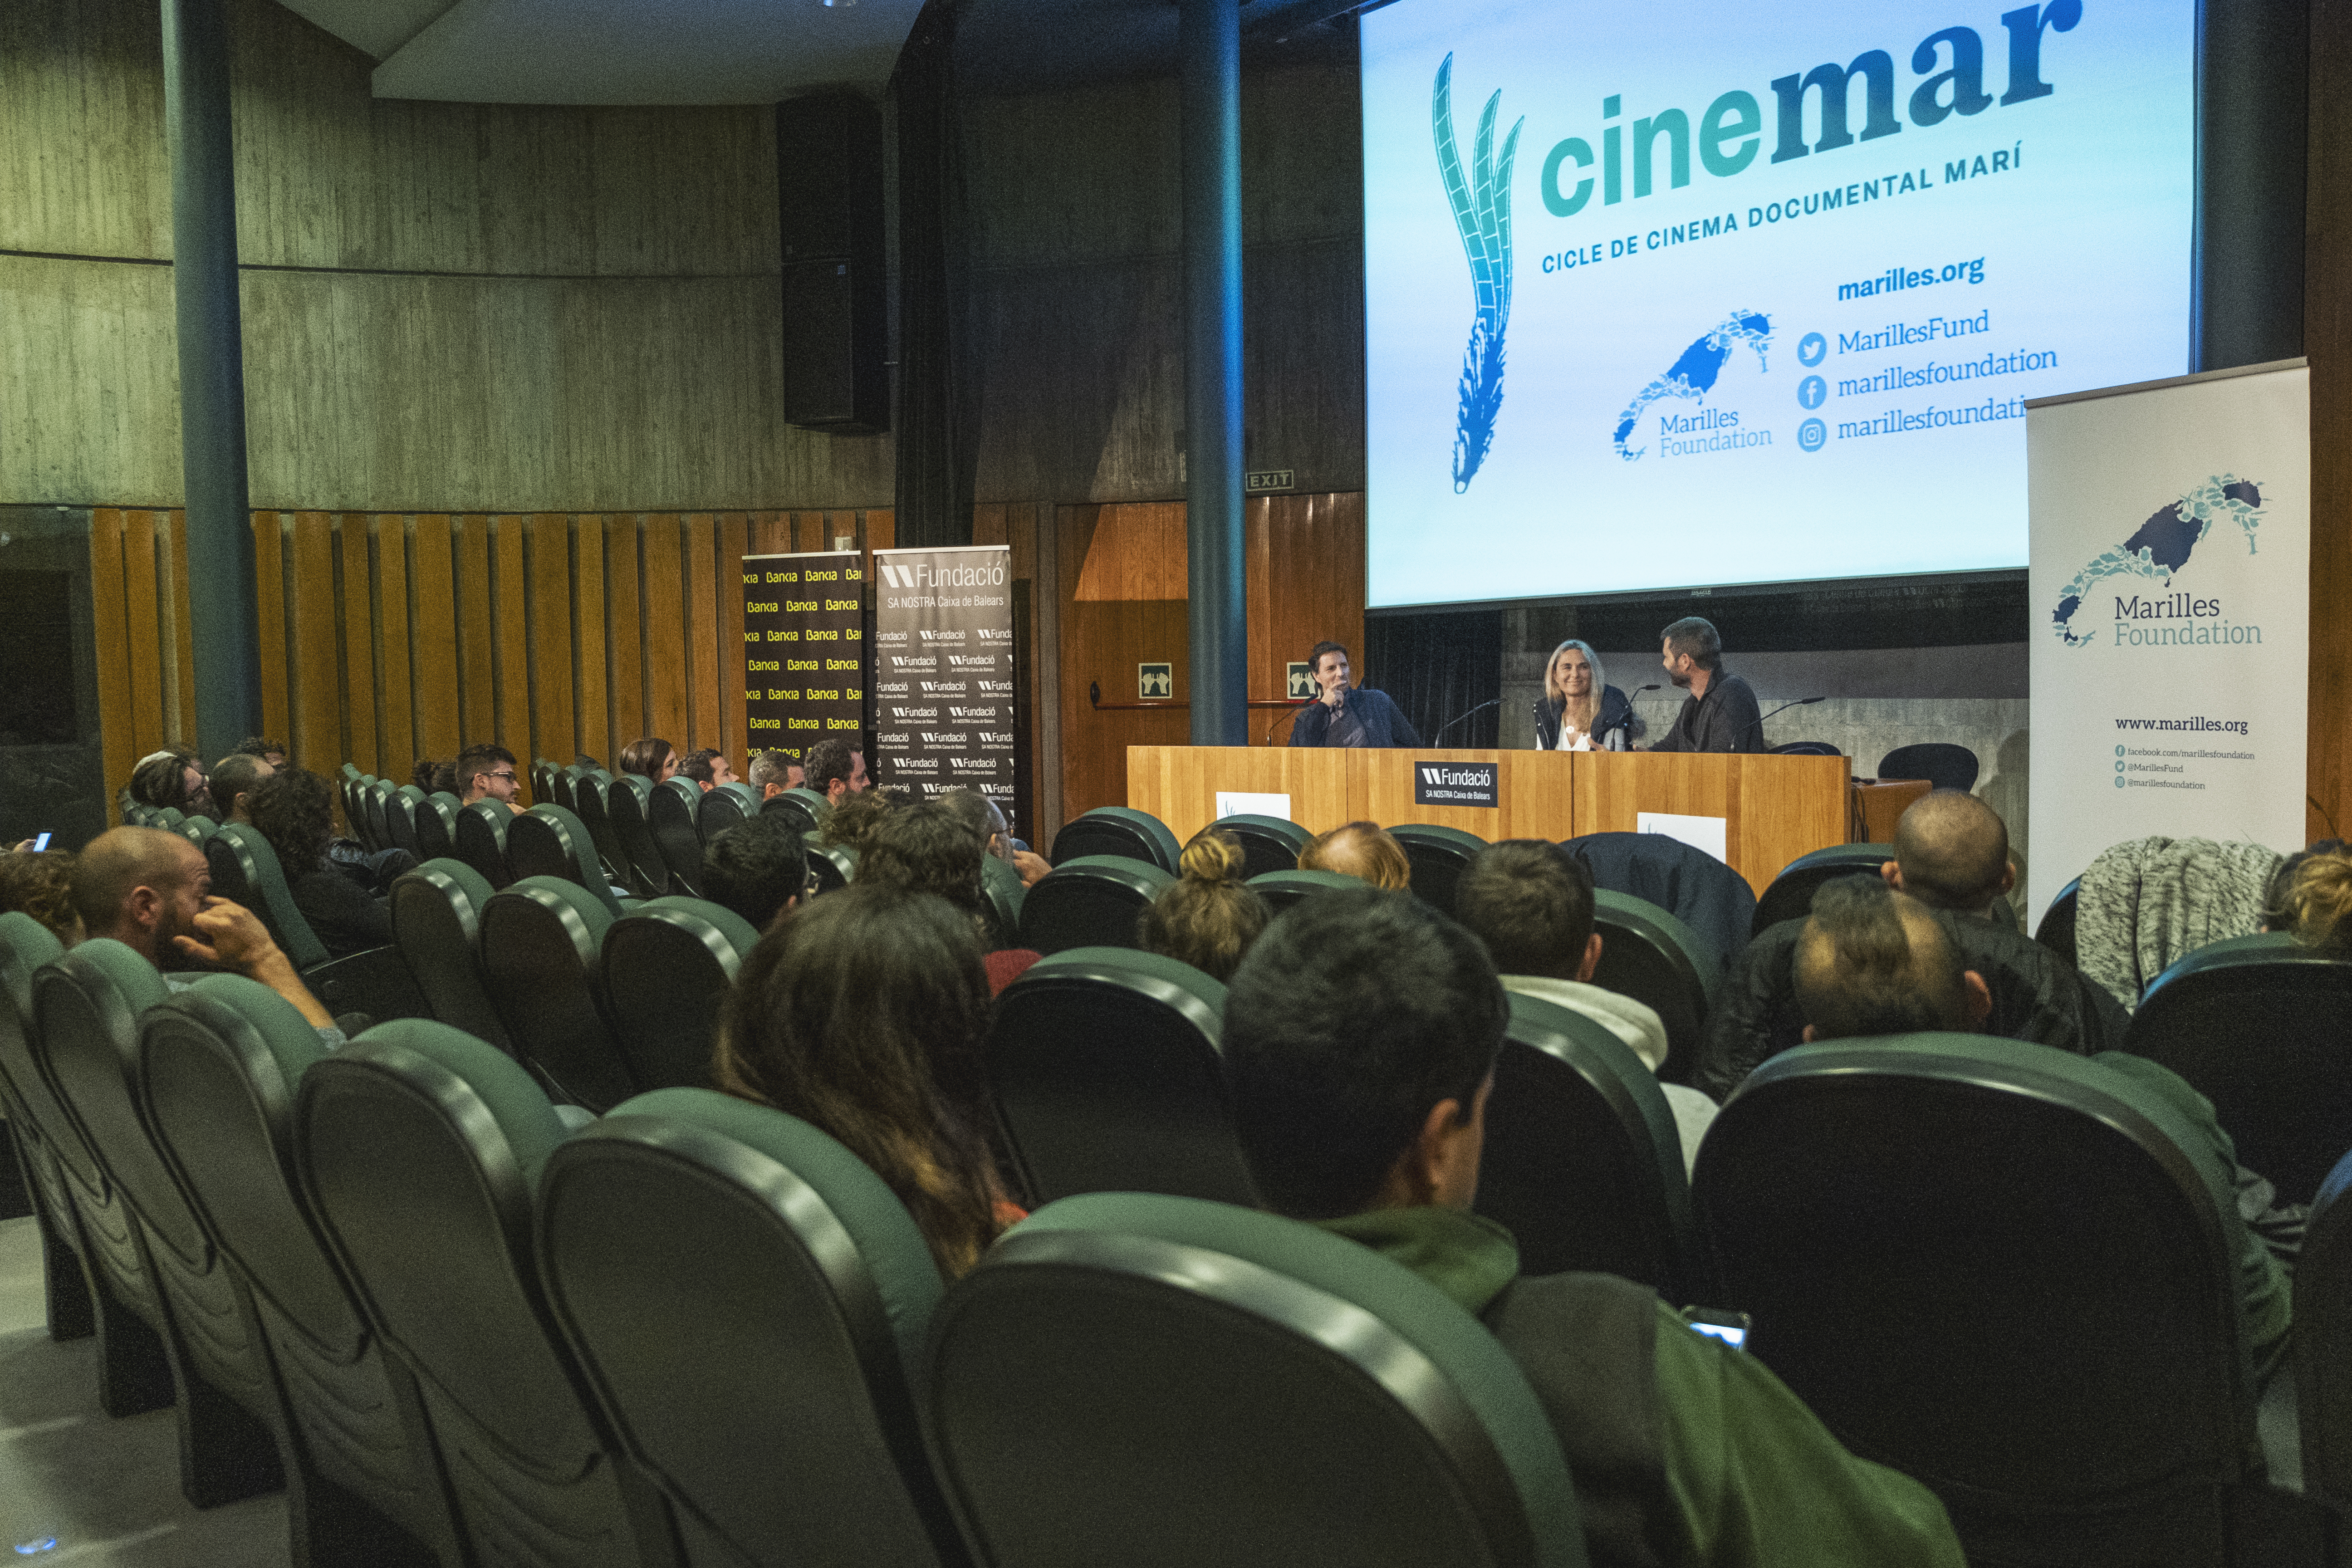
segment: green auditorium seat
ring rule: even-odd
[[[427,792],[413,784],[387,792],[384,798],[386,826],[393,847],[407,850],[412,855],[419,855],[415,813],[427,797]]]
[[[529,773],[532,805],[553,800],[553,781],[559,769],[551,760],[542,757],[536,757],[530,765]]]
[[[1694,1206],[1717,1265],[1719,1304],[1753,1315],[1747,1344],[1854,1452],[1917,1478],[1943,1498],[1972,1563],[2211,1566],[2243,1561],[2229,1552],[2233,1489],[2259,1479],[2254,1398],[2235,1260],[2221,1221],[2234,1195],[2190,1155],[2201,1135],[2165,1094],[2104,1064],[2031,1044],[1964,1035],[1928,1034],[1801,1046],[1769,1059],[1750,1077],[1706,1132],[1693,1181]]]
[[[625,858],[627,884],[637,898],[647,899],[663,897],[670,890],[668,870],[650,831],[648,815],[654,785],[640,774],[625,773],[614,779],[606,790],[606,817]]]
[[[1596,931],[1603,936],[1603,951],[1591,983],[1648,1005],[1659,1014],[1668,1035],[1669,1058],[1657,1075],[1664,1081],[1687,1084],[1704,1038],[1708,994],[1721,965],[1713,949],[1673,914],[1656,905],[1632,896],[1598,888],[1594,893]]]
[[[423,1015],[427,1004],[394,944],[332,958],[295,903],[272,848],[257,829],[231,822],[216,832],[205,847],[215,893],[245,904],[262,919],[280,948],[323,1005],[334,1015],[361,1014],[374,1021]]]
[[[707,1090],[676,1088],[637,1097],[555,1148],[539,1184],[540,1259],[554,1310],[625,1452],[667,1493],[676,1515],[716,1544],[693,1561],[777,1568],[812,1563],[927,1568],[968,1563],[923,1448],[911,1382],[940,1280],[916,1224],[881,1180],[834,1140],[800,1119]]]
[[[546,796],[535,798],[531,804],[556,804],[577,813],[576,789],[579,777],[589,770],[577,763],[557,770],[551,777],[551,793]]]
[[[515,817],[503,804],[491,799],[471,803],[458,813],[454,834],[454,852],[497,889],[509,884],[514,878],[507,847],[507,833]]]
[[[2352,1205],[2344,1195],[2352,1186],[2352,1153],[2336,1163],[2312,1200],[2294,1280],[2294,1392],[2300,1431],[2301,1483],[2304,1495],[2328,1506],[2339,1517],[2352,1510]]]
[[[217,829],[217,824],[207,816],[198,815],[184,816],[176,830],[201,849]]]
[[[480,919],[495,889],[476,869],[457,860],[435,858],[396,879],[389,895],[395,942],[434,1018],[511,1052],[511,1044],[485,984],[480,950]]]
[[[516,1051],[563,1098],[600,1112],[638,1090],[607,1023],[601,977],[603,941],[616,917],[607,904],[570,879],[532,875],[493,895],[483,907],[480,921],[480,949],[485,985]]]
[[[1454,911],[1455,888],[1461,874],[1480,853],[1489,847],[1487,841],[1465,830],[1423,823],[1407,823],[1387,829],[1403,848],[1412,868],[1411,889],[1415,896],[1450,916]]]
[[[610,819],[607,798],[614,778],[602,769],[585,769],[576,775],[572,810],[585,828],[594,854],[603,863],[605,881],[615,886],[628,886],[626,848],[620,844]]]
[[[1360,879],[1331,871],[1290,869],[1265,872],[1250,878],[1247,884],[1265,898],[1276,915],[1318,891],[1364,885]]]
[[[739,782],[718,786],[702,794],[697,807],[697,826],[700,839],[706,845],[721,832],[759,813],[761,806],[760,795],[749,785]]]
[[[709,1086],[719,1015],[736,975],[759,939],[759,931],[734,911],[698,899],[677,896],[654,900],[611,923],[603,935],[601,970],[614,1041],[632,1081],[642,1089]]]
[[[1822,885],[1838,878],[1855,875],[1879,876],[1883,863],[1895,858],[1892,844],[1838,844],[1800,857],[1780,869],[1758,900],[1749,934],[1759,934],[1769,926],[1790,920],[1802,920],[1810,914],[1813,896]]]
[[[1064,861],[1028,889],[1022,907],[1022,945],[1048,955],[1076,947],[1108,945],[1136,947],[1139,916],[1161,889],[1176,881],[1175,874],[1149,861],[1123,855],[1092,855]]]
[[[1577,1568],[1586,1563],[1579,1505],[1549,1418],[1505,1349],[1481,1323],[1431,1284],[1360,1244],[1276,1215],[1168,1196],[1108,1193],[1055,1203],[1008,1234],[934,1310],[920,1399],[942,1482],[981,1561],[1037,1568],[1217,1563],[1218,1568],[1297,1568],[1300,1563],[1409,1563],[1420,1568]]]
[[[1014,865],[992,854],[983,858],[982,900],[990,925],[989,946],[994,950],[1016,948],[1021,945],[1021,921],[1027,891]]]
[[[700,897],[702,839],[696,822],[703,792],[692,779],[674,777],[654,787],[647,809],[647,826],[667,875],[672,891],[690,897]]]
[[[394,790],[386,781],[369,779],[362,782],[361,803],[364,829],[360,835],[366,848],[373,853],[396,846],[389,826],[389,801]]]
[[[89,1336],[98,1326],[89,1279],[84,1274],[79,1227],[54,1145],[65,1116],[36,1066],[28,1034],[33,1026],[33,974],[63,951],[54,935],[21,910],[0,913],[0,1114],[7,1120],[11,1141],[31,1196],[42,1244],[46,1322],[52,1340],[71,1340]]]
[[[1098,807],[1066,823],[1056,835],[1049,858],[1056,868],[1083,858],[1118,857],[1139,860],[1173,875],[1178,869],[1181,847],[1165,825],[1147,812],[1127,807]]]
[[[1538,1275],[1574,1270],[1611,1273],[1651,1286],[1673,1305],[1708,1304],[1708,1279],[1696,1230],[1676,1121],[1658,1083],[1638,1057],[1601,1023],[1556,1004],[1512,993],[1508,1027],[1488,1100],[1476,1210],[1508,1228],[1519,1244],[1522,1273]]]
[[[342,1272],[328,1255],[313,1212],[295,1176],[291,1110],[301,1078],[325,1052],[314,1029],[282,997],[242,976],[215,975],[148,1011],[142,1022],[139,1061],[140,1095],[161,1153],[254,1310],[256,1324],[278,1373],[279,1414],[292,1438],[286,1446],[292,1562],[299,1565],[431,1568],[458,1562],[451,1505],[412,1379],[384,1356]]]
[[[847,845],[824,843],[819,832],[812,831],[803,835],[807,860],[816,881],[816,894],[838,890],[856,879],[860,855],[858,850]]]
[[[805,788],[795,788],[783,791],[761,802],[757,808],[761,815],[775,814],[784,817],[804,835],[820,832],[830,813],[830,805],[824,795]]]
[[[582,818],[558,805],[539,805],[509,819],[507,838],[508,859],[516,879],[551,878],[568,880],[596,897],[614,916],[621,912],[620,900],[606,875],[607,870]]]
[[[279,1403],[273,1368],[244,1289],[226,1268],[160,1156],[142,1116],[135,1089],[139,1016],[170,995],[163,977],[145,959],[119,942],[104,938],[85,942],[46,965],[35,975],[35,1048],[39,1065],[78,1137],[70,1158],[84,1230],[121,1296],[155,1331],[177,1399],[181,1489],[193,1507],[208,1508],[282,1487]]]
[[[416,841],[415,853],[420,861],[452,857],[456,852],[456,827],[457,814],[462,808],[457,795],[445,792],[436,792],[416,802],[414,814]]]
[[[1209,828],[1231,832],[1241,843],[1244,856],[1244,876],[1251,879],[1278,871],[1296,870],[1298,858],[1316,836],[1296,822],[1263,815],[1237,814],[1211,822]]]
[[[452,1484],[459,1525],[477,1563],[534,1564],[541,1568],[625,1568],[677,1561],[667,1506],[617,1450],[553,1321],[533,1252],[532,1205],[542,1170],[567,1127],[528,1071],[493,1047],[435,1021],[409,1020],[379,1026],[308,1068],[296,1093],[294,1147],[302,1188],[385,1350],[413,1375]]]
[[[1087,947],[1059,952],[1033,964],[1000,995],[983,1061],[1003,1127],[1028,1196],[1039,1203],[1084,1192],[1119,1190],[1162,1192],[1248,1205],[1257,1198],[1234,1134],[1220,1053],[1224,986],[1177,960],[1127,948]]]

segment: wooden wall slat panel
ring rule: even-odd
[[[348,761],[366,771],[374,771],[381,753],[378,709],[383,684],[376,669],[372,578],[367,515],[347,511],[334,520],[338,593],[342,619],[343,668],[341,692],[348,747],[335,765],[319,770],[331,776],[339,773],[341,762]]]
[[[495,639],[491,616],[489,544],[489,518],[484,514],[463,514],[454,531],[453,579],[457,595],[459,689],[459,746],[495,738],[497,732]]]
[[[628,736],[615,736],[622,744],[639,736],[660,736],[683,751],[682,740],[689,731],[688,683],[680,634],[684,620],[683,563],[680,521],[676,513],[656,513],[646,518],[643,540],[644,663],[647,697],[645,728]]]
[[[606,518],[606,561],[608,651],[611,691],[611,714],[607,749],[596,754],[609,770],[615,765],[621,746],[646,734],[646,681],[644,663],[643,585],[644,518],[635,513]]]
[[[689,679],[690,738],[680,745],[681,752],[723,745],[722,719],[724,701],[720,682],[719,605],[721,595],[737,585],[731,563],[724,574],[719,571],[716,520],[709,513],[695,513],[684,519],[687,551],[687,602],[683,627],[686,640],[683,663]]]
[[[795,548],[793,538],[791,513],[766,511],[750,513],[750,543],[747,553],[761,554],[789,553]]]
[[[717,548],[718,621],[716,659],[721,713],[721,734],[714,742],[728,757],[739,778],[745,777],[749,767],[748,713],[743,663],[744,598],[740,561],[748,552],[750,521],[744,513],[730,512],[719,518]]]
[[[289,625],[288,660],[291,733],[286,736],[292,758],[313,772],[334,773],[346,754],[341,721],[335,616],[331,530],[327,513],[303,510],[293,515],[287,552]],[[408,783],[406,773],[398,773],[394,782]]]
[[[411,581],[415,725],[415,749],[418,756],[454,757],[461,748],[462,717],[459,618],[457,595],[456,531],[447,514],[429,513],[414,517]],[[386,758],[388,767],[397,766],[400,758]]]
[[[382,724],[373,758],[352,758],[362,772],[380,774],[394,758],[414,758],[417,753],[412,667],[415,653],[410,634],[407,519],[404,514],[384,514],[370,519],[371,537],[365,557],[373,571],[376,665],[380,687]]]
[[[530,671],[534,723],[528,737],[529,749],[509,742],[525,765],[526,791],[530,761],[540,755],[568,763],[576,751],[573,680],[574,629],[572,613],[570,518],[562,513],[541,513],[530,518],[528,540],[530,622]]]
[[[142,510],[124,513],[124,590],[128,618],[132,728],[137,753],[142,755],[167,744],[163,721],[163,684],[165,678],[161,660],[153,512]],[[179,742],[184,737],[171,736],[169,742]]]
[[[94,634],[103,776],[108,786],[106,808],[109,826],[120,826],[121,814],[114,794],[127,784],[133,764],[141,753],[136,750],[131,710],[128,616],[123,584],[122,514],[119,509],[93,509],[89,542]]]
[[[286,741],[290,728],[287,671],[283,524],[279,514],[272,510],[255,512],[253,521],[255,550],[263,737]]]
[[[198,730],[188,584],[185,511],[174,510],[163,515],[169,525],[170,551],[163,562],[168,576],[159,605],[170,619],[170,631],[163,642],[169,655],[173,677],[170,692],[173,710],[168,726],[173,733],[187,737],[192,744]]]
[[[606,665],[605,519],[585,514],[576,519],[572,531],[576,565],[572,587],[575,644],[576,709],[575,753],[549,756],[559,764],[568,765],[580,752],[601,759],[610,755],[609,675]]]
[[[492,740],[516,753],[525,775],[532,755],[533,730],[531,700],[529,585],[525,563],[524,540],[529,519],[519,515],[501,515],[491,520],[490,540],[492,617],[497,720],[492,731],[468,735],[469,743]]]

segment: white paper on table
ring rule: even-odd
[[[1216,812],[1220,818],[1238,815],[1261,815],[1283,820],[1290,819],[1291,797],[1288,794],[1276,794],[1218,791],[1216,795]]]
[[[1718,816],[1643,812],[1637,814],[1637,832],[1659,834],[1696,847],[1727,864],[1727,817]]]

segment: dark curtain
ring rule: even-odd
[[[957,12],[953,0],[927,0],[899,58],[892,85],[897,123],[898,244],[898,368],[896,420],[896,544],[903,548],[971,543],[978,421],[970,404],[971,363],[965,350],[964,192],[952,56]]]
[[[1367,618],[1366,645],[1359,672],[1362,683],[1385,691],[1402,709],[1428,745],[1438,744],[1438,729],[1475,708],[1499,700],[1502,629],[1501,611],[1449,611],[1373,615]],[[1499,707],[1487,707],[1448,730],[1442,743],[1450,749],[1494,749],[1498,743]]]

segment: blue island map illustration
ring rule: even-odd
[[[2066,647],[2086,647],[2097,634],[2076,631],[2071,623],[2094,586],[2109,576],[2126,575],[2150,579],[2167,586],[2186,563],[2219,518],[2234,518],[2245,534],[2249,553],[2256,553],[2262,497],[2256,485],[2231,473],[2207,478],[2178,500],[2158,509],[2123,544],[2102,552],[2078,572],[2062,591],[2052,615],[2054,633]]]
[[[1724,321],[1690,344],[1670,368],[1648,384],[1635,397],[1621,416],[1613,435],[1616,452],[1627,461],[1639,460],[1646,447],[1628,447],[1629,440],[1642,414],[1654,404],[1667,398],[1700,399],[1712,389],[1737,346],[1744,341],[1756,351],[1759,369],[1766,368],[1766,353],[1771,340],[1769,317],[1749,310],[1734,310]]]

